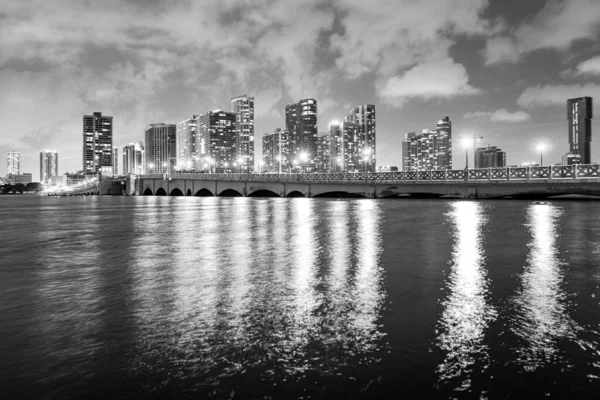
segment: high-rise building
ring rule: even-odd
[[[329,132],[326,132],[319,135],[317,139],[317,149],[316,170],[319,172],[329,172],[330,170],[331,159],[330,136]]]
[[[438,145],[437,152],[437,169],[445,169],[452,170],[452,125],[448,116],[446,116],[437,122],[437,141]]]
[[[286,129],[289,134],[289,158],[291,163],[299,166],[308,171],[314,169],[317,152],[317,101],[314,99],[305,99],[293,104],[286,105],[285,111],[286,125]]]
[[[113,173],[114,175],[118,175],[119,167],[119,163],[118,148],[115,146],[113,146],[112,157],[113,155],[113,160],[112,164],[113,168]]]
[[[231,111],[236,114],[236,145],[237,153],[236,158],[241,161],[240,171],[245,172],[252,172],[254,167],[254,97],[249,97],[246,95],[231,98]]]
[[[20,152],[12,151],[11,152],[7,152],[7,175],[19,175],[20,173]]]
[[[358,171],[375,172],[376,168],[376,121],[375,106],[371,104],[367,104],[358,106],[352,109],[345,118],[343,126],[344,132],[344,156],[345,167],[347,171]]]
[[[506,153],[500,149],[495,146],[489,146],[487,147],[477,148],[475,154],[475,168],[501,168],[506,166]]]
[[[333,121],[329,126],[329,168],[328,168],[330,172],[342,172],[344,169],[344,159],[343,132],[342,127],[338,121]]]
[[[198,123],[198,151],[202,170],[215,172],[232,171],[235,169],[234,162],[238,163],[236,145],[236,128],[237,114],[220,110],[216,110],[205,113],[199,116]]]
[[[439,169],[438,164],[438,155],[436,150],[438,147],[438,142],[437,131],[424,129],[421,135],[417,135],[414,133],[406,133],[405,139],[402,143],[403,149],[403,171],[409,171],[434,170]]]
[[[83,115],[83,170],[85,174],[96,174],[105,167],[112,167],[113,159],[112,153],[113,145],[113,116],[103,116],[101,112],[94,112],[93,115]]]
[[[144,174],[144,164],[145,166],[144,157],[144,146],[143,142],[133,142],[123,147],[122,175],[126,175],[133,174],[139,175]]]
[[[198,155],[196,147],[198,115],[193,115],[192,117],[178,123],[177,128],[176,150],[177,154],[177,165],[179,169],[189,170],[198,167],[194,161],[197,161]]]
[[[48,184],[50,177],[58,175],[58,153],[53,150],[43,150],[40,154],[40,183],[44,184]]]
[[[151,174],[160,174],[174,172],[177,160],[176,153],[176,124],[155,123],[148,126],[145,131],[145,172]]]
[[[580,154],[581,164],[591,164],[591,158],[592,125],[591,121],[593,117],[593,102],[591,97],[567,99],[567,114],[568,126],[570,149],[569,153],[574,154]]]
[[[289,172],[288,151],[288,144],[289,139],[287,131],[277,128],[274,132],[263,135],[262,140],[263,168],[265,172],[275,172],[280,173]]]

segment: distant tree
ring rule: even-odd
[[[36,193],[43,189],[41,183],[37,182],[29,182],[25,187],[25,191],[35,191]]]

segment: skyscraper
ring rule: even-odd
[[[289,172],[288,155],[288,132],[277,127],[274,132],[264,134],[262,138],[262,151],[263,155],[264,171],[269,172]]]
[[[316,170],[319,172],[329,172],[330,170],[331,159],[330,136],[329,132],[326,132],[319,135],[317,139],[317,149]]]
[[[376,166],[376,121],[375,106],[371,104],[367,104],[358,106],[352,109],[345,118],[343,126],[344,130],[344,146],[345,166],[347,171],[358,171],[375,172]]]
[[[477,148],[475,154],[475,163],[474,168],[501,168],[506,166],[506,153],[501,150],[495,146],[489,146],[487,147]]]
[[[403,149],[403,171],[409,171],[435,170],[439,169],[437,147],[438,149],[438,141],[437,130],[430,130],[424,129],[421,135],[417,135],[414,133],[407,133],[405,139],[402,143]]]
[[[93,115],[83,115],[83,170],[85,174],[95,174],[104,167],[112,166],[113,160],[112,154],[113,144],[113,116],[102,116],[102,112],[94,112]]]
[[[236,137],[236,128],[237,114],[220,110],[216,110],[205,113],[199,116],[197,130],[200,162],[203,170],[217,172],[221,172],[234,169],[233,163],[237,162]]]
[[[195,161],[194,157],[198,157],[196,146],[197,132],[198,115],[193,115],[192,117],[178,123],[177,126],[177,138],[176,142],[177,164],[180,169],[191,169],[197,167],[194,162]]]
[[[252,172],[254,167],[254,97],[249,97],[246,95],[231,98],[231,111],[236,114],[236,139],[237,159],[243,160],[240,170],[243,172]]]
[[[170,124],[158,123],[156,124],[150,124],[145,131],[145,172],[152,174],[159,174],[171,172],[175,172],[176,159],[176,124]]]
[[[582,97],[567,100],[567,115],[570,149],[569,154],[578,154],[582,157],[580,159],[582,164],[591,164],[591,158],[592,125],[591,121],[593,117],[593,102],[591,97]]]
[[[343,138],[343,131],[341,126],[338,121],[333,121],[329,126],[329,144],[330,148],[329,153],[329,172],[340,172],[344,170]]]
[[[139,175],[144,174],[145,157],[144,150],[144,144],[141,142],[133,142],[123,147],[123,164],[122,171],[123,175],[134,174]]]
[[[58,176],[58,153],[53,150],[43,150],[40,154],[40,183],[47,184],[52,176]]]
[[[300,165],[303,169],[310,170],[314,168],[317,154],[317,101],[313,99],[305,99],[293,104],[286,105],[285,113],[286,123],[286,128],[289,133],[289,156],[292,163]]]
[[[437,122],[437,142],[438,146],[436,150],[437,152],[437,169],[445,169],[452,170],[452,125],[448,116],[446,116]]]
[[[19,175],[20,173],[20,152],[10,151],[12,152],[7,152],[7,175]]]
[[[119,164],[118,149],[116,146],[113,146],[112,154],[113,158],[112,167],[113,165],[113,173],[114,175],[118,175],[119,168]]]

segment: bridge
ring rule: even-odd
[[[41,194],[52,196],[76,196],[99,195],[121,195],[122,191],[121,187],[124,180],[115,179],[104,177],[100,177],[100,179],[96,178],[92,178],[77,185],[69,186],[54,186],[44,190]]]
[[[261,197],[363,197],[367,198],[418,197],[473,198],[477,199],[494,198],[544,198],[566,195],[600,196],[600,166],[596,164],[586,165],[473,169],[367,173],[255,174],[221,173],[179,173],[132,176],[128,182],[127,194],[185,196],[238,196]]]

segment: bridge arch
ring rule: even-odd
[[[280,195],[270,190],[266,189],[259,189],[249,194],[249,197],[280,197]]]
[[[175,188],[171,191],[170,196],[183,196],[183,192],[178,188]]]
[[[315,198],[365,198],[365,196],[355,193],[351,193],[344,191],[331,191],[329,192],[325,192],[312,196]]]
[[[186,196],[192,196],[192,194],[191,189],[188,188],[186,192]]]
[[[146,188],[144,192],[143,191],[143,195],[148,196],[146,195],[152,196],[153,194],[152,190],[150,188]]]
[[[202,188],[195,193],[194,196],[203,197],[213,197],[214,195],[209,189],[203,188]]]
[[[293,198],[302,198],[307,196],[303,193],[297,190],[294,190],[286,195],[286,197]]]
[[[243,195],[236,190],[234,189],[224,189],[219,195],[219,197],[243,197]]]
[[[156,191],[155,196],[167,196],[167,194],[164,188],[160,187],[162,188],[160,188]]]

